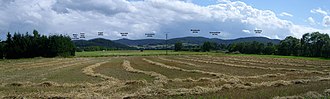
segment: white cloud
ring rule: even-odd
[[[283,17],[284,16],[293,17],[293,15],[289,13],[285,12],[283,12],[279,15]]]
[[[242,32],[248,33],[252,33],[248,30],[242,30]]]
[[[315,21],[312,17],[308,17],[307,22],[309,22],[310,25],[315,25],[316,23]]]
[[[324,16],[326,16],[328,13],[320,8],[316,9],[313,9],[309,12],[313,13],[317,13],[320,14]]]
[[[323,19],[323,25],[326,27],[330,26],[330,16],[325,16]]]
[[[219,0],[219,4],[205,6],[201,6],[180,0],[133,0],[135,1],[117,0],[100,1],[90,0],[31,0],[27,1],[21,0],[14,0],[10,1],[0,1],[0,32],[3,33],[9,31],[32,31],[32,29],[36,29],[45,34],[50,33],[59,33],[71,35],[75,33],[85,32],[87,38],[93,38],[97,37],[97,31],[104,31],[104,38],[117,39],[122,38],[119,33],[122,32],[129,32],[128,38],[135,39],[145,38],[145,33],[156,32],[155,38],[164,38],[163,32],[170,32],[169,37],[179,37],[192,35],[189,30],[192,28],[197,28],[202,31],[199,35],[209,37],[208,31],[222,31],[221,38],[234,38],[252,36],[258,35],[254,33],[249,33],[245,30],[263,29],[262,35],[266,37],[275,38],[284,38],[289,35],[299,37],[304,33],[316,30],[321,32],[328,30],[323,30],[297,25],[289,21],[278,18],[274,12],[269,10],[259,10],[240,1]],[[4,38],[5,34],[0,36]]]

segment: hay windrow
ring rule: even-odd
[[[126,60],[124,60],[123,65],[122,65],[126,71],[134,73],[140,73],[148,75],[156,78],[156,81],[155,79],[154,84],[161,86],[163,86],[163,83],[166,83],[168,80],[169,79],[165,76],[161,74],[151,71],[145,71],[133,68],[132,66],[131,68],[130,62]]]
[[[236,76],[236,77],[241,79],[242,78],[254,78],[252,79],[260,78],[264,78],[268,77],[266,78],[279,77],[283,77],[287,75],[288,74],[275,73],[277,74],[267,74],[252,76]]]
[[[145,80],[132,80],[121,81],[115,78],[94,71],[104,66],[103,64],[107,63],[109,58],[98,58],[98,60],[90,58],[84,58],[80,59],[76,58],[62,59],[53,59],[57,61],[34,60],[32,61],[47,62],[52,64],[30,62],[29,64],[36,63],[30,67],[24,67],[24,69],[36,69],[39,67],[43,70],[37,70],[34,74],[28,74],[32,71],[25,71],[28,73],[18,73],[19,76],[14,75],[13,78],[22,77],[23,81],[24,82],[12,81],[12,82],[5,80],[7,75],[0,80],[0,87],[5,90],[0,92],[0,98],[95,98],[99,99],[108,98],[114,99],[123,98],[155,98],[160,97],[195,96],[199,96],[219,94],[223,91],[226,92],[237,91],[238,93],[246,91],[258,91],[258,89],[268,88],[283,89],[288,87],[292,88],[304,86],[318,90],[319,84],[324,93],[308,92],[302,89],[307,93],[284,97],[273,97],[275,98],[296,98],[309,96],[311,97],[330,96],[330,89],[324,90],[324,86],[328,85],[330,78],[329,72],[325,70],[319,71],[312,68],[310,69],[292,69],[288,68],[280,72],[289,71],[282,74],[281,73],[265,74],[266,72],[259,75],[251,76],[233,76],[220,73],[208,72],[208,69],[214,69],[206,67],[204,70],[202,65],[196,65],[202,63],[216,64],[224,60],[209,60],[212,59],[219,59],[217,58],[213,58],[206,55],[198,58],[188,57],[181,60],[174,60],[180,58],[169,58],[161,56],[152,56],[144,57],[143,61],[145,61],[154,66],[165,67],[162,69],[184,72],[195,73],[199,76],[188,76],[188,78],[183,78],[175,77],[171,79],[159,73],[152,71],[145,71],[134,68],[127,59],[132,59],[131,63],[136,58],[126,57],[118,57],[119,60],[124,59],[122,65],[126,72],[145,74],[151,76],[156,79],[152,82],[148,82]],[[44,82],[36,81],[39,83],[29,82],[26,79],[34,79],[39,77],[39,75],[33,76],[36,74],[45,75],[51,73],[60,72],[76,68],[72,66],[79,66],[78,74],[85,73],[81,76],[77,76],[79,81],[81,77],[86,77],[84,74],[93,77],[97,77],[105,80],[91,84],[84,81],[81,83],[76,82],[68,83],[60,83],[52,81],[44,81],[47,79],[39,79]],[[254,67],[266,67],[260,71],[267,69],[270,70],[267,66],[261,66],[267,63],[261,65],[257,62],[246,63],[234,63],[234,60],[227,59],[223,63],[238,67],[241,66],[247,66],[255,64],[259,64],[260,65]],[[184,59],[191,59],[198,60],[196,63],[192,61],[188,62]],[[261,59],[252,59],[246,58],[246,60],[258,61]],[[9,69],[17,70],[18,65]],[[167,62],[173,62],[173,65],[168,65]],[[84,60],[77,64],[74,63],[80,60]],[[159,57],[158,61],[151,59]],[[191,66],[185,69],[183,65]],[[244,70],[240,68],[231,68],[233,69]],[[245,57],[237,59],[245,60]],[[180,66],[175,64],[180,62]],[[205,65],[208,66],[217,66],[215,65]],[[37,66],[37,64],[41,64],[42,66]],[[317,85],[317,89],[313,87]],[[273,62],[268,60],[266,62]],[[149,76],[147,80],[151,79]],[[228,57],[222,57],[225,59]],[[274,68],[278,70],[280,68]],[[245,80],[246,77],[249,80]],[[258,80],[255,82],[252,80]],[[50,67],[54,65],[51,69]],[[134,76],[138,74],[133,74]],[[60,77],[56,79],[61,79]]]
[[[194,73],[199,73],[209,75],[216,76],[222,81],[229,82],[231,80],[236,79],[234,80],[240,82],[240,80],[239,79],[232,76],[227,75],[219,73],[208,72],[199,70],[189,70],[176,67],[172,66],[166,65],[162,63],[152,61],[145,58],[143,58],[143,60],[151,64],[157,65],[165,68],[176,70],[187,72]]]
[[[92,62],[90,61],[85,61],[81,63],[65,64],[67,65],[58,66],[48,69],[47,72],[43,71],[38,71],[41,73],[38,75],[34,77],[40,77],[46,75],[55,71],[59,69],[65,68],[67,67],[76,66],[80,64],[85,64],[89,62]],[[31,72],[27,73],[24,73],[20,75],[12,75],[9,77],[7,77],[3,80],[9,80],[14,79],[18,77],[26,76],[27,75],[34,74],[37,72]],[[32,79],[30,78],[28,79],[26,80],[28,80]],[[72,63],[71,61],[70,63]]]
[[[246,68],[256,69],[271,70],[287,71],[293,71],[293,72],[297,71],[309,73],[311,73],[309,72],[321,74],[325,75],[323,74],[328,74],[328,73],[320,71],[313,70],[313,71],[306,70],[302,69],[284,68],[280,68],[268,67],[250,66],[240,65],[236,64],[226,63],[221,62],[217,62],[200,58],[184,57],[186,58],[179,58],[179,59],[192,61],[204,63],[215,64],[229,66],[233,67]]]
[[[307,91],[309,92],[299,95],[288,96],[284,96],[280,97],[280,96],[273,97],[273,99],[328,99],[330,95],[330,94],[325,93],[327,92],[320,93],[313,91]]]
[[[201,67],[201,66],[187,62],[184,62],[176,60],[167,59],[162,57],[158,57],[159,59],[171,62],[174,62],[184,64],[189,66],[200,67]]]
[[[88,66],[82,69],[82,72],[87,75],[90,76],[95,77],[99,77],[104,79],[105,80],[109,80],[117,82],[118,82],[121,80],[108,76],[98,73],[95,73],[93,69],[94,69],[102,65],[103,64],[108,63],[106,62],[99,62],[101,63],[97,63],[93,65]]]
[[[261,87],[265,86],[266,87],[271,87],[269,86],[277,87],[290,85],[295,84],[303,84],[316,82],[321,81],[326,81],[330,80],[330,78],[328,77],[317,77],[319,78],[309,79],[304,79],[288,80],[286,81],[284,80],[270,81],[258,83],[252,83],[252,86]]]
[[[324,90],[325,95],[330,96],[330,89],[325,89],[327,90]]]

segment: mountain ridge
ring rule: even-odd
[[[202,44],[207,41],[212,42],[227,44],[230,44],[240,42],[250,42],[255,41],[263,43],[266,43],[271,42],[275,44],[279,44],[280,40],[278,39],[271,39],[264,37],[246,37],[234,39],[230,39],[226,40],[217,38],[196,37],[179,37],[181,38],[176,38],[168,39],[168,44],[174,44],[177,42],[187,43],[192,44],[198,44],[198,45]],[[130,46],[146,45],[150,45],[165,44],[165,40],[163,39],[140,39],[136,40],[126,39],[127,38],[123,39],[113,40],[115,42],[123,44]]]

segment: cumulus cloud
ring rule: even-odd
[[[284,16],[293,17],[293,15],[289,13],[285,12],[283,12],[279,15],[283,17]]]
[[[326,16],[328,13],[320,8],[316,8],[318,9],[313,9],[309,12],[313,13],[317,13],[320,14],[324,16]]]
[[[315,20],[311,17],[308,17],[307,22],[311,25],[315,25],[316,24]]]
[[[323,25],[327,27],[330,26],[330,16],[325,16],[323,19]]]
[[[248,33],[252,33],[248,30],[242,30],[242,32]]]
[[[245,30],[253,30],[256,28],[263,30],[262,36],[273,38],[284,38],[289,35],[298,37],[307,32],[314,31],[326,31],[294,24],[290,21],[278,18],[274,12],[269,10],[260,10],[246,4],[246,3],[239,1],[219,0],[218,4],[206,6],[201,6],[191,3],[186,0],[109,0],[105,1],[91,0],[19,0],[9,0],[5,1],[0,1],[0,28],[0,32],[3,33],[9,31],[13,32],[18,31],[32,31],[32,29],[36,29],[45,34],[54,33],[72,35],[72,33],[76,33],[85,32],[88,39],[97,37],[97,31],[104,31],[104,38],[117,39],[122,38],[119,32],[128,32],[128,38],[135,39],[139,39],[146,38],[144,34],[152,32],[156,33],[155,38],[164,38],[164,32],[169,32],[170,37],[192,36],[193,35],[190,31],[191,28],[197,28],[201,30],[198,36],[210,37],[208,31],[222,31],[220,37],[226,39],[251,36],[259,36],[254,33],[249,33]],[[2,34],[1,37],[3,38],[6,36]]]
[[[51,6],[53,10],[59,13],[69,13],[69,9],[70,10],[87,11],[96,12],[108,15],[113,15],[113,14],[129,12],[134,10],[134,7],[129,5],[130,3],[126,1],[122,0],[104,0],[106,1],[94,0],[57,0],[56,3]]]

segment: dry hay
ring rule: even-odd
[[[145,96],[162,95],[167,95],[167,96],[171,95],[190,94],[199,94],[216,91],[221,90],[221,86],[220,88],[214,87],[216,88],[208,88],[197,86],[193,88],[188,89],[188,88],[169,89],[163,89],[162,86],[164,84],[168,82],[168,81],[175,82],[189,82],[208,81],[214,81],[214,79],[206,78],[201,78],[197,80],[191,79],[192,78],[182,79],[168,79],[167,77],[160,74],[154,74],[157,72],[149,72],[136,69],[130,66],[130,62],[126,60],[123,63],[124,69],[130,72],[139,73],[143,73],[157,78],[159,79],[155,80],[153,84],[147,86],[140,89],[136,92],[132,94],[129,94],[123,97],[124,98],[140,97],[141,99],[141,96]],[[178,68],[173,68],[176,69],[180,69]],[[142,59],[145,60],[146,62],[146,59]],[[148,61],[151,62],[153,61]],[[167,67],[170,68],[172,67]]]
[[[60,85],[55,82],[50,81],[46,81],[41,83],[37,86],[45,87],[58,86]]]
[[[330,89],[325,89],[327,90],[324,90],[325,95],[330,96]]]
[[[34,86],[49,87],[62,87],[75,86],[80,88],[79,91],[74,91],[70,93],[45,92],[39,93],[33,93],[18,95],[3,95],[0,98],[144,98],[148,96],[161,96],[184,95],[188,95],[190,94],[195,95],[216,92],[223,90],[232,89],[248,89],[260,87],[267,87],[271,86],[275,87],[284,86],[295,84],[304,84],[319,81],[330,81],[330,77],[318,77],[311,79],[302,79],[285,81],[283,80],[273,81],[258,83],[243,82],[238,78],[254,78],[273,77],[286,76],[286,74],[268,74],[253,76],[232,76],[219,73],[216,73],[199,70],[191,70],[183,69],[178,67],[166,65],[162,63],[152,61],[144,58],[143,60],[149,63],[171,69],[181,71],[211,75],[219,77],[215,79],[202,77],[197,79],[188,78],[184,79],[169,79],[165,76],[153,71],[145,71],[136,69],[131,66],[129,61],[125,60],[122,65],[126,71],[134,73],[140,73],[148,75],[153,77],[157,79],[153,83],[149,83],[144,80],[132,80],[123,82],[119,80],[99,73],[95,73],[94,69],[107,62],[100,62],[86,67],[82,69],[83,73],[90,76],[103,78],[105,81],[99,83],[93,84],[88,83],[82,84],[71,84],[69,83],[59,84],[55,82],[47,81],[40,83],[22,82],[8,83],[9,84],[2,83],[1,85],[5,86],[9,86],[24,87],[29,86],[36,87]],[[206,87],[196,86],[191,88],[187,88],[167,89],[162,88],[162,84],[166,84],[168,82],[207,82],[211,84],[214,83],[219,82],[224,80],[226,83],[220,86],[211,86]],[[136,91],[132,93],[128,92],[119,92],[120,89],[128,87],[129,86],[141,86]],[[321,96],[313,92],[309,92],[304,96]],[[330,88],[324,91],[325,95],[330,95]],[[111,94],[111,97],[103,96],[103,93]],[[304,71],[310,73],[320,73],[317,71]],[[303,97],[304,95],[299,96],[288,96],[293,98],[298,97]],[[197,64],[187,63],[186,64],[192,66]],[[284,97],[273,97],[281,99]],[[174,60],[173,62],[179,62]],[[162,59],[167,59],[163,58],[159,58]]]
[[[105,97],[96,93],[77,92],[74,91],[65,93],[53,92],[44,92],[40,91],[42,92],[31,93],[17,94],[8,95],[1,97],[4,99],[17,99],[15,98],[22,99],[26,99],[24,98],[31,99],[29,98],[34,99],[64,99],[77,98],[79,99],[84,98],[93,99],[91,98],[95,99],[106,98],[108,97]]]
[[[97,68],[98,67],[102,65],[100,64],[104,64],[108,62],[99,62],[101,63],[97,63],[93,65],[88,66],[82,69],[82,72],[87,75],[90,76],[95,77],[99,77],[104,79],[105,80],[109,80],[117,82],[121,81],[117,79],[109,76],[104,75],[99,73],[95,73],[93,69]]]
[[[81,63],[68,64],[60,66],[58,66],[48,69],[47,72],[43,71],[35,72],[35,71],[33,72],[23,73],[15,75],[10,75],[10,76],[3,79],[3,80],[7,81],[6,80],[16,79],[15,78],[29,75],[34,74],[35,74],[39,73],[40,74],[36,76],[32,76],[35,78],[43,76],[56,71],[56,70],[72,66],[76,66],[80,64],[84,64],[89,62],[91,61],[85,61]],[[27,79],[25,80],[28,80],[33,79],[31,78]]]
[[[47,65],[42,65],[30,66],[24,69],[27,69],[35,68],[44,67],[55,66],[69,64],[80,62],[83,61],[88,61],[91,59],[87,59],[77,58],[75,59],[68,59],[70,60],[66,59],[64,59],[66,60],[62,59],[57,62],[51,63],[45,64]]]
[[[151,71],[145,71],[133,68],[130,64],[130,62],[126,60],[124,60],[123,65],[122,65],[126,71],[134,73],[140,73],[148,75],[155,78],[157,80],[154,80],[154,84],[158,86],[163,86],[164,83],[167,83],[168,79],[167,77],[161,74]]]
[[[147,85],[147,81],[145,80],[129,80],[131,81],[126,81],[124,85],[140,85],[144,86]]]
[[[236,64],[226,63],[220,62],[216,62],[212,60],[206,60],[203,58],[204,59],[200,58],[195,58],[188,57],[184,58],[180,58],[178,59],[193,61],[197,62],[206,63],[215,64],[228,66],[242,68],[258,69],[268,70],[272,70],[287,71],[294,71],[294,72],[298,71],[308,73],[314,73],[326,75],[330,73],[328,73],[320,71],[313,70],[313,71],[306,70],[302,69],[284,68],[280,68],[268,67],[250,66],[240,65]]]
[[[273,99],[307,99],[305,98],[310,99],[328,99],[330,95],[330,94],[326,93],[328,92],[326,91],[330,89],[326,89],[323,93],[324,94],[313,91],[310,91],[304,94],[298,95],[288,96],[284,96],[280,97],[280,96],[273,97]]]
[[[22,70],[34,68],[43,67],[51,66],[55,66],[62,63],[64,60],[65,59],[58,59],[54,60],[56,59],[52,59],[49,61],[42,60],[41,62],[37,63],[32,62],[27,64],[23,64],[16,66],[15,67],[15,68],[11,69],[7,69],[3,72],[8,72],[18,70]]]
[[[270,81],[258,83],[252,83],[252,86],[260,87],[267,86],[265,87],[275,86],[273,87],[285,86],[295,84],[303,84],[315,82],[322,81],[329,81],[330,79],[330,77],[316,77],[318,78],[308,79],[304,79],[288,80],[286,81],[284,80]]]
[[[270,78],[275,77],[279,77],[283,76],[281,77],[288,75],[286,74],[277,73],[275,74],[265,74],[261,75],[249,76],[234,76],[241,79],[242,78],[254,78],[252,79],[261,78],[267,78],[265,77]]]
[[[73,63],[75,62],[70,62],[70,64],[62,65],[63,66],[58,66],[54,68],[48,69],[48,72],[41,74],[38,76],[43,76],[56,71],[57,70],[69,67],[74,66],[79,66],[85,64],[94,63],[94,61],[92,60],[88,60],[86,61],[81,62],[77,62]]]
[[[184,64],[189,66],[200,67],[201,67],[201,66],[187,62],[180,61],[176,60],[167,59],[162,57],[158,57],[159,59],[171,62],[174,62]]]
[[[231,76],[224,74],[219,73],[209,72],[198,70],[189,70],[176,67],[172,66],[166,65],[162,63],[152,61],[145,58],[143,58],[143,60],[151,64],[157,65],[165,68],[176,70],[187,72],[194,73],[199,73],[208,75],[217,76],[217,78],[221,80],[221,81],[230,82],[230,80],[235,80],[235,82],[239,82],[241,81],[237,78],[233,76]]]

